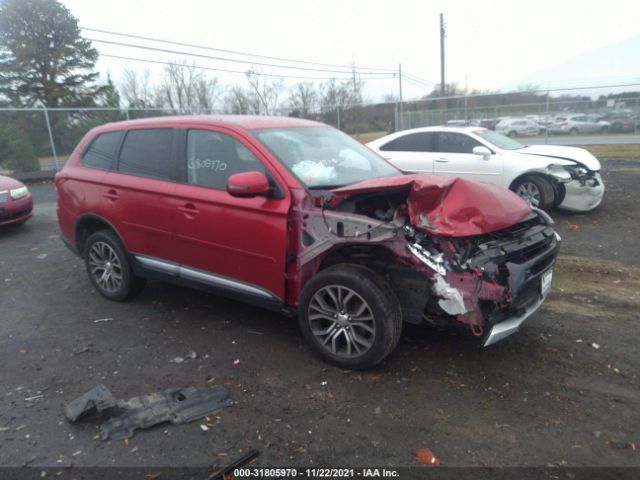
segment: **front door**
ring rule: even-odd
[[[184,163],[184,182],[178,185],[176,191],[176,241],[183,277],[194,280],[252,295],[284,299],[285,284],[284,280],[287,231],[287,218],[290,202],[288,192],[274,184],[274,194],[269,197],[240,198],[231,196],[226,190],[227,180],[232,174],[250,171],[259,171],[274,179],[275,175],[270,171],[260,153],[235,133],[221,129],[189,129],[181,131],[184,136],[184,152],[178,155]]]
[[[485,159],[480,155],[473,154],[473,148],[477,146],[485,146],[465,133],[448,132],[438,132],[436,143],[436,152],[434,156],[434,173],[438,174],[455,176],[477,181],[496,184],[500,184],[502,176],[502,160],[500,155],[492,154],[489,159]]]

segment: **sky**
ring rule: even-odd
[[[446,81],[471,89],[512,89],[527,82],[549,87],[636,81],[640,82],[640,58],[608,65],[600,53],[598,60],[589,60],[591,52],[604,52],[614,44],[623,58],[637,52],[640,41],[640,0],[576,1],[518,1],[360,0],[224,0],[173,0],[112,0],[108,2],[93,0],[62,0],[83,27],[106,30],[244,52],[323,63],[396,71],[401,63],[403,71],[421,80],[419,85],[409,80],[403,81],[403,98],[416,98],[431,91],[430,86],[440,81],[439,13],[443,13],[446,25]],[[103,75],[108,72],[117,83],[125,68],[137,70],[150,69],[152,81],[158,82],[163,66],[103,57],[97,65]],[[368,76],[365,92],[367,101],[378,101],[386,94],[399,95],[398,76],[377,72]],[[94,42],[100,53],[166,62],[184,59],[184,55],[148,51]],[[84,31],[84,37],[145,45],[223,57],[232,56],[225,53],[191,49]],[[245,71],[251,65],[210,59],[191,59],[199,66]],[[304,70],[279,70],[263,66],[261,71],[302,76],[345,76],[339,73]],[[225,84],[247,83],[242,74],[208,72]],[[577,59],[583,58],[580,72],[575,79],[563,66]],[[288,79],[287,86],[302,80]],[[281,62],[263,59],[253,59],[265,62]]]

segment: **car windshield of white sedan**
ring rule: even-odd
[[[335,188],[382,176],[395,176],[402,175],[399,171],[358,142],[347,135],[328,127],[299,127],[297,128],[274,128],[254,130],[252,132],[294,175],[308,187],[314,189]]]
[[[484,129],[479,131],[473,132],[477,135],[487,141],[499,148],[505,150],[517,150],[525,147],[526,146],[513,139],[499,133],[486,129]]]

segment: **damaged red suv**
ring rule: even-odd
[[[59,222],[66,244],[84,259],[91,283],[106,298],[119,301],[134,297],[149,277],[210,290],[298,317],[302,332],[315,351],[332,363],[349,368],[368,368],[380,362],[397,346],[403,322],[465,326],[487,346],[511,334],[542,304],[551,286],[552,271],[560,241],[546,213],[531,208],[516,195],[501,187],[427,174],[404,175],[372,151],[340,131],[317,122],[288,118],[232,116],[224,117],[170,117],[109,124],[89,131],[56,178]]]

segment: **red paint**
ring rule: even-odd
[[[511,226],[523,220],[531,211],[529,205],[514,193],[499,186],[465,180],[460,178],[427,174],[413,174],[399,177],[382,177],[334,190],[338,197],[332,204],[337,204],[340,200],[356,194],[389,190],[390,191],[408,189],[408,207],[411,223],[418,228],[435,235],[458,237],[472,236],[497,231]]]
[[[15,200],[10,196],[9,191],[13,189],[19,188],[25,185],[17,180],[6,176],[0,175],[0,192],[7,191],[7,198],[5,202],[0,202],[0,226],[24,222],[33,216],[33,201],[30,193],[25,197]]]

